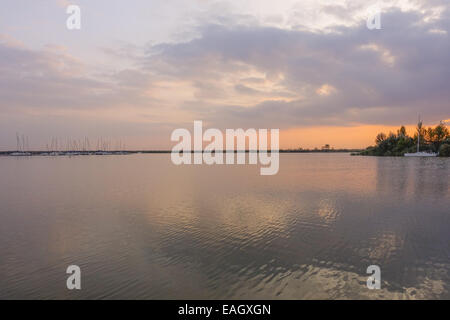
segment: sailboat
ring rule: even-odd
[[[439,154],[432,152],[420,152],[420,133],[422,126],[422,122],[420,119],[420,115],[419,117],[417,129],[418,131],[417,148],[417,152],[413,153],[405,153],[404,156],[407,157],[435,157]]]

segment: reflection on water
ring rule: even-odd
[[[289,299],[398,298],[450,298],[450,196],[449,185],[450,161],[446,159],[352,157],[346,154],[280,154],[280,172],[274,176],[260,176],[258,166],[173,166],[168,154],[58,158],[39,157],[27,158],[0,157],[0,298],[149,298],[285,298]],[[72,263],[82,268],[82,291],[66,290],[66,267]],[[366,289],[366,267],[373,264],[381,266],[382,290]]]

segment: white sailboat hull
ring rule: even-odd
[[[437,153],[420,152],[415,152],[417,153],[405,153],[404,156],[407,157],[436,157],[437,155]]]

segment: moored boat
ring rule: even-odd
[[[432,152],[421,152],[419,151],[420,147],[420,137],[422,125],[422,121],[420,119],[420,115],[419,117],[417,129],[418,133],[417,134],[417,152],[413,153],[405,153],[404,156],[407,157],[435,157],[439,154]]]
[[[407,157],[435,157],[439,154],[431,152],[430,152],[417,152],[413,153],[405,153],[404,156]]]

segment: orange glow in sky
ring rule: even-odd
[[[332,147],[337,148],[364,148],[370,145],[374,145],[375,138],[378,133],[383,132],[387,134],[390,132],[395,132],[401,127],[399,126],[360,125],[362,126],[342,127],[318,127],[298,128],[286,130],[280,132],[280,148],[284,149],[293,148],[321,148],[323,145],[328,144]],[[415,125],[405,125],[407,132],[410,136],[413,136],[415,131]]]

